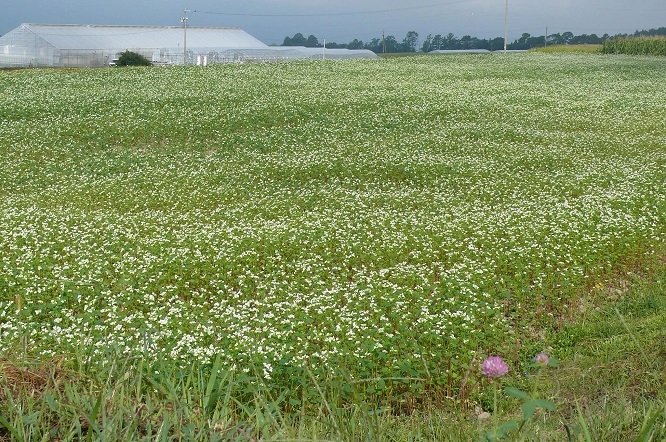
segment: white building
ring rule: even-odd
[[[250,61],[263,61],[311,58],[314,53],[309,49],[294,47],[274,47],[268,46],[239,28],[223,27],[195,27],[159,26],[81,25],[23,24],[0,38],[0,67],[106,67],[123,52],[127,50],[139,53],[155,63],[164,65]],[[369,51],[342,50],[349,52],[348,58],[374,58],[375,54]],[[326,51],[319,50],[324,57]]]

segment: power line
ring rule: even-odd
[[[438,7],[456,4],[467,3],[471,3],[471,0],[455,0],[441,3],[401,8],[366,11],[349,12],[329,13],[307,14],[267,14],[245,13],[233,13],[210,11],[193,10],[193,12],[204,14],[232,16],[257,17],[317,17],[342,16],[383,13],[390,12],[399,12]]]

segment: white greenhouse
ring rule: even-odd
[[[290,60],[316,57],[345,58],[376,58],[375,54],[370,51],[358,50],[328,50],[297,47],[280,47],[268,46],[241,29],[228,27],[194,27],[160,26],[81,25],[24,24],[0,37],[0,67],[100,67],[112,65],[119,54],[127,50],[139,53],[157,65],[207,64],[229,62]]]

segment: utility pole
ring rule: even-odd
[[[386,53],[386,47],[385,34],[383,29],[382,33],[383,49],[383,53]]]
[[[190,11],[189,9],[185,9],[184,11],[184,15],[181,19],[181,21],[184,25],[184,63],[182,64],[186,65],[187,63],[187,25],[188,19],[187,15]]]
[[[546,31],[544,39],[544,48],[548,47],[547,46],[548,27],[546,25]]]
[[[504,36],[504,52],[508,51],[507,50],[507,38],[508,30],[508,0],[505,0],[505,15]]]

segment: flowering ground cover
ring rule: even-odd
[[[0,75],[0,353],[23,347],[42,355],[81,353],[94,360],[116,355],[138,355],[186,366],[219,358],[226,366],[248,371],[258,369],[260,376],[279,385],[299,374],[304,367],[319,373],[344,364],[354,377],[426,377],[454,392],[475,357],[516,350],[541,321],[577,306],[578,296],[619,266],[657,256],[666,235],[666,89],[666,63],[663,59],[534,53],[480,56],[412,57],[394,60],[223,65],[195,68],[14,71]]]

